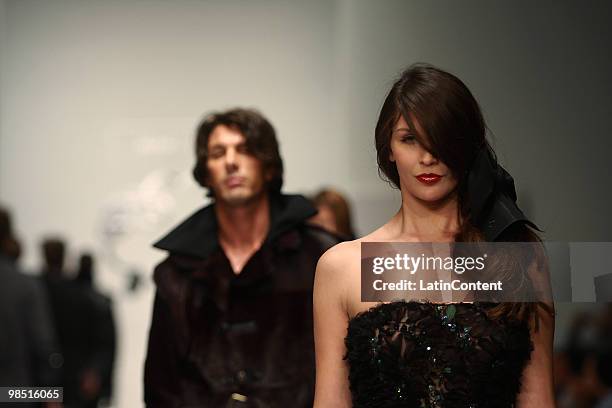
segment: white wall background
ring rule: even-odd
[[[44,234],[59,233],[69,240],[73,256],[86,247],[99,255],[99,284],[114,296],[121,337],[116,383],[116,406],[140,406],[142,369],[153,289],[148,279],[153,266],[163,255],[148,246],[163,232],[203,203],[203,193],[191,180],[193,130],[205,112],[241,105],[256,107],[271,119],[277,130],[286,167],[285,191],[312,191],[322,185],[338,185],[354,200],[358,230],[364,234],[387,219],[397,206],[397,195],[377,178],[372,131],[385,93],[400,70],[412,62],[427,61],[447,69],[464,80],[480,101],[503,163],[515,175],[521,203],[553,240],[611,240],[609,139],[606,119],[612,115],[612,55],[609,51],[611,8],[606,2],[550,1],[531,2],[473,1],[311,1],[307,2],[263,1],[66,1],[1,0],[0,5],[0,201],[12,209],[26,250],[24,265],[34,270],[39,264],[37,247]],[[147,285],[133,296],[127,295],[125,272],[132,269],[146,275]]]

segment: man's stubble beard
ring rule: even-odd
[[[239,194],[235,196],[231,194],[229,197],[215,196],[222,197],[220,200],[216,198],[216,203],[225,206],[232,208],[246,207],[251,204],[255,203],[260,200],[265,196],[267,190],[263,187],[262,190],[251,194],[248,193],[244,194]]]

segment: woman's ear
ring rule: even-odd
[[[389,155],[389,161],[391,162],[395,162],[395,160],[392,150],[390,150]]]
[[[264,174],[264,178],[266,182],[271,182],[274,176],[274,172],[271,170],[273,169],[267,168]]]

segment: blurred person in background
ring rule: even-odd
[[[0,207],[0,253],[4,258],[12,263],[16,263],[21,255],[21,247],[12,229],[12,222],[10,214],[6,209]]]
[[[612,408],[612,338],[611,333],[601,333],[599,340],[592,356],[590,356],[588,364],[588,372],[587,377],[592,387],[592,390],[595,401],[594,408]]]
[[[47,300],[43,289],[38,281],[21,273],[17,265],[17,260],[21,252],[19,243],[13,233],[10,214],[6,209],[0,207],[0,387],[26,386],[31,387],[58,386],[60,374],[57,347]],[[22,408],[41,406],[38,404],[21,402],[13,405]],[[7,403],[1,406],[14,406]],[[45,406],[57,406],[51,404]]]
[[[63,375],[61,384],[64,388],[64,407],[69,408],[96,408],[103,392],[104,368],[106,364],[108,351],[102,340],[108,336],[100,334],[100,320],[99,303],[92,295],[90,289],[68,278],[65,266],[66,244],[62,239],[55,237],[45,239],[42,243],[42,248],[45,264],[42,269],[41,278],[47,290],[59,343],[63,365]]]
[[[350,205],[347,198],[335,189],[329,188],[325,188],[316,193],[312,199],[313,202],[318,211],[316,215],[310,218],[309,222],[319,226],[342,238],[344,240],[354,240],[356,237],[352,225],[352,221]]]
[[[597,403],[596,408],[612,408],[612,304],[607,303],[604,307],[603,311],[600,315],[598,321],[599,332],[597,346],[594,356],[594,368],[596,375],[596,387],[595,392],[597,396]]]
[[[556,354],[555,359],[555,382],[557,389],[558,408],[612,408],[612,308],[611,304],[605,304],[602,308],[576,314],[573,318],[566,342]]]
[[[112,398],[112,381],[116,350],[116,328],[111,297],[110,298],[97,290],[94,284],[95,279],[94,260],[93,255],[89,253],[83,253],[79,260],[79,265],[75,279],[85,293],[87,293],[93,300],[97,316],[95,320],[96,324],[96,335],[97,349],[95,363],[84,373],[82,383],[84,387],[89,388],[93,394],[97,389],[96,386],[98,381],[101,381],[101,389],[99,393],[101,400],[101,405],[106,406],[110,405]]]
[[[576,329],[568,344],[568,349],[574,375],[573,382],[570,389],[574,392],[574,407],[612,408],[612,308],[611,304],[606,304],[602,309],[578,316],[576,320]]]
[[[557,400],[559,408],[591,408],[594,403],[591,387],[585,379],[587,356],[593,352],[597,334],[592,313],[582,312],[573,317],[566,342],[560,350],[556,352],[554,369]]]
[[[154,279],[157,286],[144,375],[144,399],[148,407],[312,407],[314,388],[314,352],[312,318],[312,288],[316,263],[320,255],[338,241],[325,231],[305,223],[317,211],[304,196],[282,194],[283,166],[274,129],[260,113],[246,108],[208,115],[199,126],[196,137],[196,163],[193,174],[198,184],[207,189],[214,202],[194,214],[154,245],[168,252],[168,257],[154,270]]]

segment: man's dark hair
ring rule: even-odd
[[[12,235],[12,229],[10,213],[5,209],[1,207],[0,208],[0,239],[4,239],[4,238],[9,236]]]
[[[15,261],[21,256],[21,247],[13,232],[12,226],[11,213],[6,209],[0,206],[0,254],[7,257],[13,261]]]
[[[274,128],[266,118],[254,109],[235,108],[227,111],[212,113],[206,116],[197,129],[195,145],[196,161],[193,171],[193,175],[198,184],[206,188],[207,171],[206,162],[208,154],[208,141],[211,134],[217,126],[222,125],[239,132],[244,136],[248,152],[261,161],[263,165],[263,171],[271,176],[267,189],[272,193],[279,193],[283,183],[283,165],[279,150]],[[208,196],[213,196],[213,192],[209,189]]]
[[[76,277],[75,276],[76,281],[84,284],[88,286],[93,286],[93,277],[94,273],[93,270],[93,266],[94,260],[92,254],[86,252],[80,255],[78,270]]]
[[[47,268],[52,269],[55,271],[61,271],[64,265],[65,255],[65,245],[64,241],[59,238],[48,238],[43,241],[42,246],[43,253],[45,261]]]

